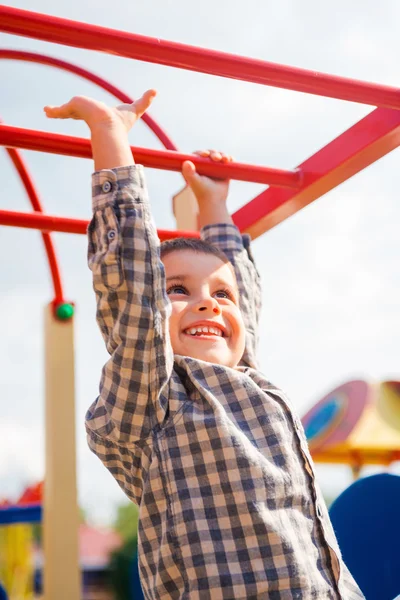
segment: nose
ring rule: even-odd
[[[211,312],[215,314],[219,314],[221,313],[221,309],[216,299],[211,296],[207,296],[209,297],[203,297],[198,303],[195,310],[198,312],[202,312],[206,313]]]

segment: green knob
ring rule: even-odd
[[[63,320],[67,320],[71,319],[74,313],[74,307],[72,304],[68,303],[65,303],[57,305],[56,310],[56,315],[58,319]]]

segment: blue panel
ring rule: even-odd
[[[0,509],[0,525],[4,525],[28,523],[32,524],[35,523],[40,523],[42,519],[42,508],[40,504],[34,504],[36,505],[24,506],[15,506],[3,508]]]
[[[308,440],[312,440],[315,437],[322,434],[329,426],[340,410],[343,404],[343,399],[333,397],[328,399],[309,420],[305,428],[306,436]]]
[[[331,518],[345,562],[368,600],[393,600],[400,592],[400,477],[387,474],[380,474],[359,480],[346,489],[333,504],[330,510]]]
[[[8,600],[8,597],[5,590],[1,584],[0,582],[0,600]]]

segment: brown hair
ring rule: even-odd
[[[174,251],[189,250],[197,253],[214,255],[221,259],[222,262],[231,264],[227,256],[214,245],[206,241],[196,238],[185,238],[181,237],[165,241],[160,246],[160,255],[161,259],[167,255]]]
[[[206,241],[196,238],[186,238],[180,237],[174,239],[168,240],[161,243],[160,248],[160,256],[161,260],[167,255],[173,252],[187,250],[200,254],[213,255],[217,257],[224,263],[230,267],[236,283],[237,285],[237,279],[233,265],[224,252],[214,245]]]

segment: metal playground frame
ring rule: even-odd
[[[190,159],[195,163],[199,172],[210,176],[262,183],[269,187],[233,214],[234,221],[240,230],[256,238],[382,157],[400,145],[400,89],[330,75],[148,37],[0,5],[0,31],[6,33],[84,49],[108,53],[127,58],[275,87],[370,105],[375,107],[369,114],[292,170],[284,170],[242,163],[214,164],[197,156],[180,153],[168,135],[146,114],[143,119],[163,144],[166,150],[131,148],[137,161],[151,168],[180,171],[183,160]],[[46,600],[77,600],[81,597],[78,549],[78,514],[76,486],[73,325],[73,305],[65,299],[59,267],[51,237],[51,231],[85,234],[88,222],[84,220],[52,216],[43,212],[39,196],[18,148],[85,158],[91,158],[90,140],[15,127],[0,122],[0,145],[5,147],[22,181],[34,211],[25,213],[0,209],[0,225],[38,229],[42,233],[53,281],[54,299],[46,309],[45,337],[46,343],[46,477],[44,504],[44,588]],[[69,71],[96,84],[123,102],[134,101],[118,88],[90,72],[65,61],[41,54],[0,48],[0,59],[34,62]],[[196,231],[173,231],[159,230],[159,238],[164,239],[181,235],[199,235]],[[56,424],[65,423],[62,431]]]

